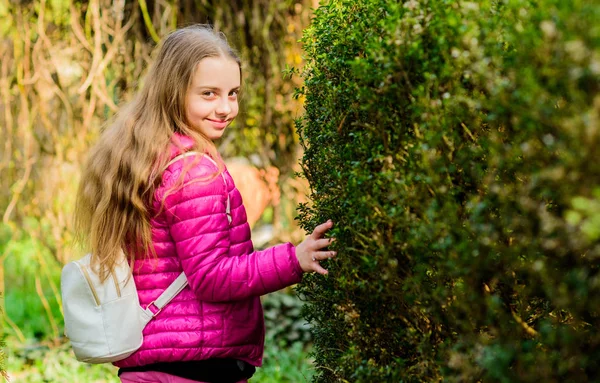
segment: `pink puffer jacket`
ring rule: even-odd
[[[264,344],[264,324],[260,296],[299,282],[303,274],[295,254],[295,248],[290,244],[282,244],[263,251],[254,251],[250,238],[250,231],[241,197],[228,171],[208,181],[188,182],[215,173],[217,168],[210,158],[203,156],[199,163],[185,173],[185,186],[167,194],[163,210],[152,222],[152,237],[158,258],[135,262],[133,269],[141,306],[145,307],[158,297],[183,270],[189,282],[188,286],[165,307],[144,329],[144,341],[140,349],[129,357],[114,364],[120,367],[131,367],[160,362],[199,360],[211,358],[237,358],[256,366],[261,366]],[[156,189],[154,207],[159,212],[163,197],[178,181],[183,168],[191,163],[193,157],[186,157],[173,163],[164,173],[161,185]],[[191,138],[176,135],[184,149],[192,147]],[[231,203],[231,223],[226,214],[227,192]],[[171,159],[179,154],[179,150],[173,147]]]

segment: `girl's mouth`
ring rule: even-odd
[[[230,121],[228,120],[222,120],[206,119],[217,129],[223,129],[228,125]]]

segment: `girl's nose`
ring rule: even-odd
[[[227,115],[231,112],[232,108],[231,107],[230,102],[226,97],[225,99],[221,99],[215,111],[218,115]]]

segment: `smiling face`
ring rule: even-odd
[[[227,57],[208,57],[201,60],[198,64],[193,77],[191,85],[186,94],[186,117],[189,124],[208,138],[214,140],[221,137],[225,129],[238,114],[238,93],[241,85],[240,68],[237,62]]]

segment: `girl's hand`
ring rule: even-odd
[[[333,227],[333,222],[330,220],[316,227],[313,232],[300,244],[296,248],[296,255],[301,267],[304,272],[317,272],[323,275],[328,274],[328,271],[319,264],[320,261],[334,257],[337,253],[334,251],[322,251],[320,250],[330,245],[335,240],[332,238],[322,238],[327,231]]]

